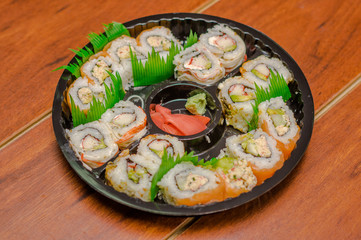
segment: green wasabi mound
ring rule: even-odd
[[[207,100],[206,99],[206,94],[204,93],[199,93],[187,99],[187,103],[185,105],[186,109],[190,112],[195,115],[203,115],[206,111]]]

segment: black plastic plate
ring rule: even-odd
[[[91,172],[84,168],[82,164],[76,157],[70,146],[65,134],[65,129],[69,129],[72,125],[69,119],[69,112],[64,103],[64,93],[72,81],[71,74],[65,70],[58,83],[54,98],[52,116],[54,130],[57,141],[65,157],[75,172],[90,186],[101,194],[117,202],[129,207],[152,213],[173,216],[190,216],[203,215],[222,211],[242,205],[262,195],[280,183],[295,167],[301,159],[309,143],[312,134],[314,119],[314,105],[310,89],[306,79],[298,65],[285,50],[264,34],[246,25],[230,20],[208,15],[188,13],[172,13],[145,17],[124,23],[129,30],[131,35],[135,38],[142,30],[160,25],[170,28],[175,36],[184,41],[191,29],[199,35],[214,25],[220,23],[227,24],[243,38],[246,44],[248,59],[252,59],[262,54],[267,56],[280,58],[288,67],[294,75],[295,81],[289,85],[292,95],[288,103],[293,111],[301,129],[299,140],[289,159],[285,162],[283,167],[261,185],[256,187],[252,191],[228,200],[207,205],[199,205],[192,207],[169,205],[159,201],[155,202],[146,202],[130,197],[123,193],[118,192],[104,183],[104,168]],[[203,158],[217,156],[220,149],[224,147],[224,139],[228,136],[238,132],[230,127],[220,127],[218,135],[213,137],[217,141],[208,149],[202,149],[198,155]],[[158,88],[156,87],[149,90],[144,90],[143,99],[146,111],[156,94],[146,94]],[[160,131],[153,124],[148,115],[148,126],[150,133]],[[206,89],[213,95],[216,95],[216,84]],[[202,134],[207,134],[212,131],[205,131],[195,136],[196,139],[202,138]],[[160,92],[168,86],[163,84],[158,85]],[[229,76],[238,75],[238,68],[229,74]],[[187,141],[190,139],[184,137],[179,140]],[[125,96],[129,98],[132,91]],[[75,63],[75,57],[70,62]],[[174,83],[170,80],[169,85]],[[142,89],[139,95],[142,96]]]

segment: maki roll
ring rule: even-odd
[[[199,204],[207,204],[213,202],[224,201],[224,182],[217,172],[206,169],[196,166],[189,162],[183,162],[178,164],[167,173],[158,184],[160,191],[160,195],[167,203],[175,205],[182,205],[193,206]]]
[[[251,191],[255,187],[257,183],[257,178],[253,173],[249,163],[246,160],[233,158],[226,155],[218,156],[218,161],[216,165],[217,170],[220,175],[224,180],[225,184],[225,199],[229,198],[233,198],[238,196],[243,193]]]
[[[175,78],[180,81],[193,81],[205,85],[209,85],[215,83],[225,76],[225,70],[221,63],[219,59],[208,50],[202,43],[198,42],[185,50],[176,55],[174,58],[173,64],[176,65],[175,70]]]
[[[149,135],[143,138],[140,142],[138,146],[138,154],[142,155],[151,162],[158,166],[161,164],[162,158],[166,151],[167,155],[170,155],[176,157],[177,155],[181,157],[184,155],[184,144],[175,137],[167,135],[159,135]]]
[[[144,136],[146,132],[146,121],[147,123],[146,115],[143,109],[137,106],[133,103],[129,101],[121,101],[115,104],[113,108],[109,109],[102,115],[101,120],[108,127],[112,133],[113,139],[118,145],[120,149],[126,149],[130,144]]]
[[[74,151],[76,155],[81,161],[87,165],[92,168],[96,168],[101,166],[117,154],[119,150],[117,144],[113,140],[110,133],[104,124],[103,124],[98,121],[94,121],[83,125],[80,125],[70,130],[67,130],[67,135],[69,139],[70,145]]]
[[[172,42],[180,48],[181,48],[181,46],[178,39],[175,38],[170,29],[162,26],[156,26],[154,27],[143,31],[137,36],[136,40],[139,46],[141,46],[145,52],[149,52],[150,53],[152,52],[152,48],[154,48],[155,52],[159,52],[161,57],[165,58],[168,54],[171,47],[171,42]]]
[[[109,72],[115,75],[117,71],[122,79],[123,88],[128,85],[128,79],[125,72],[124,68],[119,64],[115,62],[108,56],[103,56],[107,53],[103,52],[99,52],[91,57],[89,59],[81,68],[81,75],[87,78],[91,84],[98,85],[102,86],[105,82],[109,87],[112,82],[110,77],[108,73]]]
[[[147,53],[142,50],[137,44],[136,40],[134,38],[124,35],[114,40],[105,46],[104,49],[114,62],[121,64],[124,69],[125,74],[127,79],[133,79],[131,56],[130,49],[134,55],[135,54],[138,60],[142,60],[143,65],[147,58]],[[130,83],[123,88],[126,90],[130,87]]]
[[[89,83],[87,78],[83,78],[79,77],[81,78],[76,79],[70,86],[67,93],[67,102],[69,106],[70,110],[71,108],[71,98],[73,99],[76,106],[78,106],[81,111],[87,112],[94,97],[99,100],[102,101],[104,100],[105,92],[105,88],[99,85],[94,85]]]
[[[255,92],[255,88],[253,83],[241,77],[237,76],[235,77],[229,78],[218,86],[220,90],[219,94],[219,98],[222,104],[223,110],[227,125],[231,125],[242,132],[248,132],[248,124],[251,120],[253,115],[253,110],[252,103],[254,106]]]
[[[148,202],[150,201],[150,192],[151,182],[153,177],[154,171],[153,166],[150,165],[143,156],[139,155],[129,155],[129,150],[127,149],[120,154],[114,161],[107,164],[105,174],[105,178],[108,184],[113,187],[117,191],[126,193],[129,197],[135,197]]]
[[[293,113],[286,104],[281,97],[276,97],[278,98],[273,98],[268,101],[262,102],[259,106],[259,127],[260,127],[277,141],[278,146],[282,151],[285,157],[285,159],[289,158],[292,151],[295,148],[297,140],[299,139],[300,135],[299,136],[300,129],[294,117]]]
[[[211,52],[219,58],[225,69],[227,73],[230,72],[238,66],[245,60],[246,54],[246,47],[244,42],[238,34],[234,32],[231,28],[223,24],[219,24],[208,30],[207,33],[201,35],[199,39]]]
[[[243,159],[250,163],[254,174],[257,178],[257,185],[261,184],[267,179],[273,176],[276,170],[280,169],[283,165],[284,159],[283,153],[277,148],[277,144],[276,140],[260,129],[256,129],[246,134],[240,135],[235,135],[230,137],[226,139],[226,144],[227,150],[230,156],[237,159]]]
[[[290,72],[286,67],[279,59],[275,58],[269,58],[263,55],[261,55],[255,59],[245,62],[240,69],[243,77],[253,82],[257,83],[257,85],[262,87],[267,88],[269,84],[270,71],[271,69],[274,73],[278,72],[281,76],[282,75],[285,80],[287,84],[293,80],[293,78]]]

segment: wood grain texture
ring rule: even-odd
[[[0,152],[0,235],[2,239],[140,239],[161,239],[171,232],[179,224],[186,218],[164,217],[146,213],[123,206],[108,199],[97,193],[83,182],[70,167],[64,158],[55,140],[50,118],[49,118]]]
[[[208,9],[204,13],[218,16],[234,20],[248,25],[266,34],[288,52],[300,66],[309,82],[315,101],[316,110],[323,105],[344,86],[361,72],[361,49],[358,45],[361,41],[361,9],[359,1],[347,0],[343,1],[335,0],[293,0],[289,1],[277,0],[269,1],[255,0],[230,0],[226,1],[222,0]]]
[[[3,105],[0,109],[0,126],[8,126],[0,131],[0,143],[30,121],[51,108],[56,86],[62,71],[50,72],[54,69],[68,63],[74,55],[68,48],[83,47],[88,41],[86,37],[90,32],[102,32],[102,24],[114,21],[124,22],[148,15],[170,12],[189,12],[203,4],[208,0],[181,0],[174,4],[170,1],[150,1],[146,0],[136,1],[129,0],[121,1],[73,1],[43,1],[35,0],[33,1],[1,1],[0,5],[3,10],[0,19],[0,44],[2,56],[0,63],[3,69],[0,73],[0,101]]]
[[[360,189],[361,173],[361,149],[359,145],[361,138],[361,130],[359,123],[361,112],[354,109],[361,109],[361,95],[357,93],[361,90],[361,86],[359,86],[315,124],[313,136],[308,149],[301,162],[286,180],[265,195],[243,206],[218,214],[203,217],[177,239],[323,239],[361,239],[361,207],[360,203],[361,195]]]

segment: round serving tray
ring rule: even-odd
[[[173,216],[190,216],[203,215],[222,211],[242,205],[262,195],[280,183],[295,167],[301,159],[309,143],[312,134],[314,119],[314,105],[310,89],[306,79],[298,65],[285,50],[264,34],[246,25],[230,20],[209,15],[188,13],[173,13],[149,16],[124,23],[132,37],[136,37],[143,30],[159,25],[168,27],[178,39],[184,40],[191,29],[199,35],[205,32],[214,25],[220,23],[227,24],[243,38],[246,44],[248,60],[261,55],[280,58],[288,67],[296,80],[289,84],[292,96],[288,104],[293,111],[296,119],[301,128],[300,138],[289,159],[285,161],[283,167],[261,185],[257,186],[247,193],[242,194],[238,197],[206,205],[199,205],[191,207],[170,205],[159,201],[153,202],[146,202],[130,197],[123,193],[118,192],[111,187],[106,185],[104,179],[104,166],[91,172],[85,168],[75,155],[67,140],[65,130],[72,127],[69,111],[64,102],[64,93],[73,80],[69,71],[65,70],[59,80],[54,97],[52,116],[54,130],[57,141],[65,157],[75,172],[90,186],[101,194],[113,200],[129,207],[152,213]],[[239,133],[231,127],[213,124],[211,132],[206,130],[190,139],[186,137],[178,137],[184,142],[194,140],[202,141],[202,137],[209,135],[212,139],[212,146],[197,153],[200,158],[215,157],[224,146],[224,139],[228,136]],[[141,96],[147,113],[149,105],[156,98],[157,91],[166,91],[168,87],[178,83],[173,79],[149,88],[128,91],[125,100],[130,98],[135,93]],[[161,131],[153,124],[148,114],[148,134]],[[217,84],[206,88],[212,95],[216,96]],[[228,77],[239,74],[238,68],[226,76]],[[219,112],[214,113],[215,121],[219,119]],[[190,87],[197,87],[197,84],[189,83]],[[70,61],[75,64],[75,57]]]

